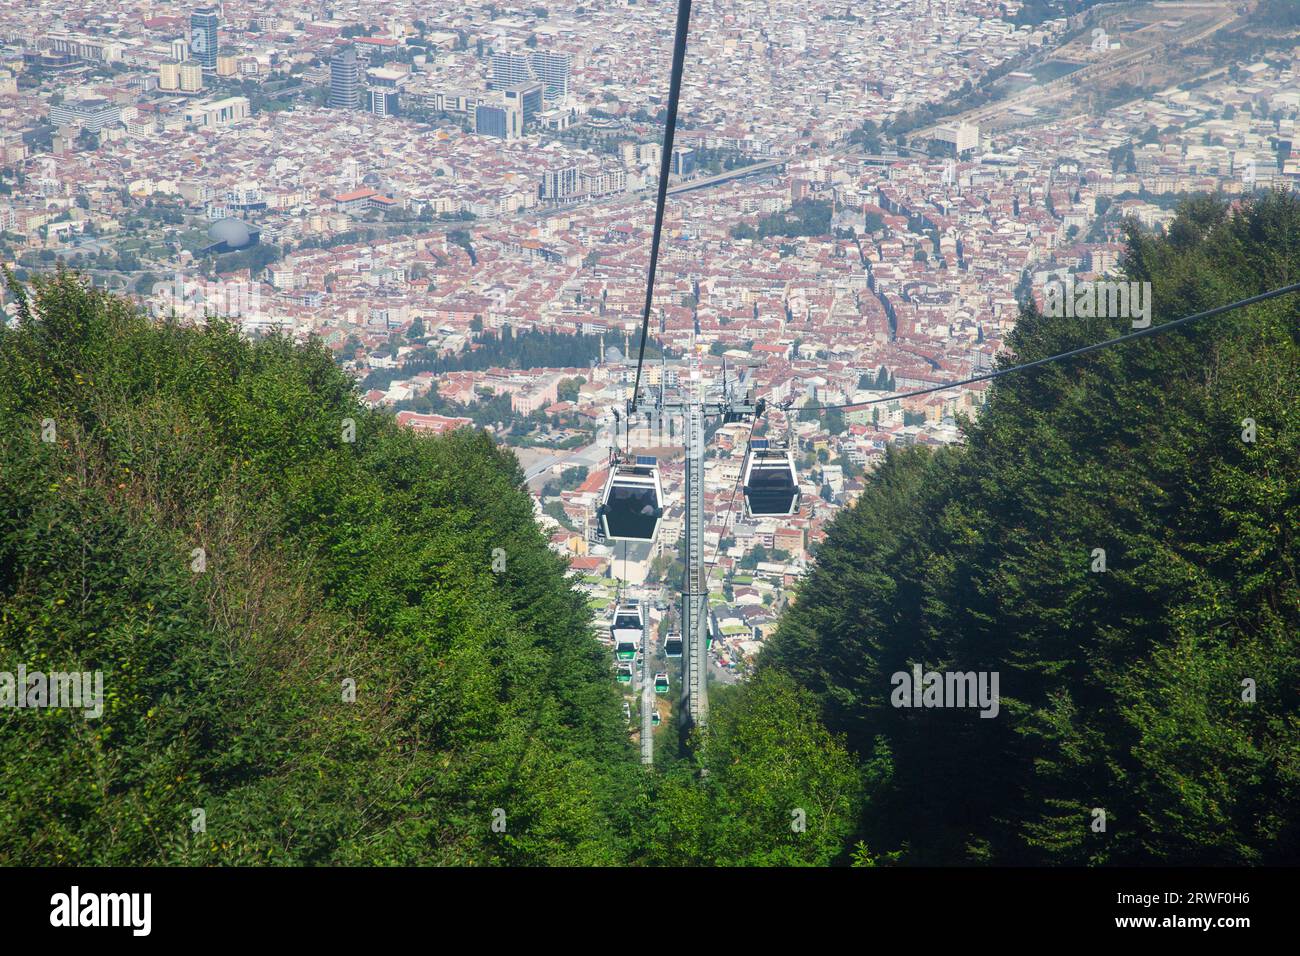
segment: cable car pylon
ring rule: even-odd
[[[714,399],[689,393],[685,399],[669,400],[662,380],[657,395],[657,413],[673,410],[683,414],[685,438],[685,525],[686,565],[683,586],[683,729],[703,728],[707,722],[708,578],[704,544],[704,417],[721,414],[726,420],[753,419],[761,411],[751,397],[735,398],[725,378]],[[691,10],[691,0],[678,0],[670,81],[640,341],[632,394],[627,407],[628,418],[637,411],[661,237]],[[659,515],[655,513],[653,525],[648,520],[655,506],[663,507],[656,463],[646,461],[644,475],[624,474],[616,481],[614,468],[602,502],[603,530],[618,535],[620,524],[627,533],[623,540],[642,540],[648,526],[657,532]]]
[[[683,585],[683,728],[704,728],[708,717],[707,666],[709,627],[707,592],[707,566],[704,554],[704,417],[721,414],[725,421],[755,420],[763,414],[763,401],[733,396],[725,378],[725,366],[720,397],[716,400],[696,397],[673,401],[666,400],[663,380],[659,389],[658,412],[673,409],[683,413],[685,428],[685,514],[686,568]],[[692,0],[678,0],[673,56],[639,350],[632,393],[627,405],[629,417],[637,411],[662,230]],[[742,472],[746,510],[754,517],[788,515],[798,511],[799,492],[793,454],[795,446],[787,411],[787,433],[785,439],[748,448]],[[614,480],[618,458],[615,452],[601,510],[613,520],[613,527],[602,517],[602,531],[614,531],[613,540],[652,540],[660,526],[662,497],[656,461],[637,462],[646,472],[641,475],[627,475],[622,485]],[[867,406],[973,384],[1074,357],[1137,338],[1161,334],[1183,325],[1300,290],[1299,282],[1191,315],[1064,352],[959,380],[860,402],[805,407],[822,410]],[[629,532],[624,537],[616,532],[620,524]]]
[[[708,636],[708,574],[704,541],[704,456],[705,450],[704,423],[707,416],[719,416],[731,420],[754,419],[760,410],[751,393],[735,396],[731,387],[724,387],[711,396],[698,397],[689,394],[684,398],[673,399],[661,396],[660,402],[662,409],[680,411],[685,421],[685,468],[684,479],[685,501],[685,569],[682,594],[683,681],[681,703],[683,729],[705,727],[708,716],[707,668]]]

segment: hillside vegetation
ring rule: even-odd
[[[390,416],[363,410],[326,350],[274,340],[250,344],[220,323],[202,330],[156,325],[66,273],[33,283],[18,327],[0,335],[0,670],[102,670],[107,701],[98,721],[69,710],[0,710],[0,863],[156,864],[443,863],[599,864],[623,860],[621,805],[637,786],[636,772],[605,655],[590,635],[587,609],[535,525],[515,458],[469,429],[432,441],[398,428]],[[45,419],[52,420],[57,441],[41,440]],[[206,570],[193,571],[196,548],[203,548]],[[492,830],[496,809],[504,811],[504,833]],[[347,680],[355,682],[355,703],[344,699]]]
[[[219,322],[201,330],[154,323],[66,272],[18,288],[20,322],[0,332],[0,670],[104,671],[105,714],[0,708],[0,864],[654,864],[677,865],[1272,863],[1300,858],[1300,586],[1296,576],[1300,483],[1300,299],[1287,297],[1168,333],[998,380],[961,448],[894,450],[855,506],[839,516],[751,682],[714,691],[709,732],[681,757],[666,725],[652,774],[637,764],[605,652],[591,635],[586,603],[537,529],[515,457],[472,429],[433,439],[401,430],[387,414],[365,410],[322,346],[245,340]],[[1156,324],[1300,278],[1300,204],[1276,194],[1231,211],[1211,198],[1185,202],[1167,237],[1130,233],[1129,278],[1154,284]],[[997,672],[1001,704],[991,720],[974,709],[892,707],[893,675],[912,670]],[[1048,318],[1027,310],[1009,344],[1020,362],[1128,332],[1127,319]]]
[[[858,836],[869,850],[916,863],[1266,863],[1300,859],[1300,584],[1297,580],[1300,470],[1300,297],[1288,296],[1166,334],[999,379],[965,447],[933,454],[917,449],[892,453],[856,506],[835,520],[816,566],[759,667],[794,681],[815,696],[827,729],[843,735],[870,773]],[[1166,240],[1131,231],[1126,265],[1132,280],[1153,283],[1157,323],[1300,280],[1300,207],[1294,197],[1273,194],[1232,213],[1208,197],[1185,202]],[[986,671],[1000,674],[1001,712],[991,720],[970,709],[893,707],[891,676],[916,664],[933,671]],[[1128,332],[1127,320],[1050,318],[1025,313],[1009,344],[1019,362]]]

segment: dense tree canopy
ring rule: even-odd
[[[326,350],[273,338],[251,344],[220,323],[199,330],[157,323],[65,272],[13,292],[20,320],[0,337],[0,672],[103,670],[105,713],[0,708],[0,862],[824,865],[838,863],[1271,863],[1300,857],[1300,615],[1296,531],[1300,524],[1300,303],[1289,296],[1167,333],[997,380],[963,447],[893,450],[857,502],[832,523],[813,570],[748,684],[715,689],[709,726],[680,754],[667,726],[653,773],[637,764],[605,652],[593,638],[586,603],[537,529],[515,457],[473,429],[430,440],[364,408]],[[1156,324],[1290,282],[1300,271],[1300,203],[1274,194],[1230,210],[1211,198],[1185,202],[1165,238],[1129,230],[1130,279],[1153,283]],[[894,676],[913,670],[997,674],[1000,706],[989,719],[972,707],[896,707]],[[1047,317],[1028,306],[1008,345],[1019,362],[1127,332],[1128,319]]]
[[[515,458],[472,430],[429,441],[398,428],[390,417],[362,409],[325,349],[272,340],[249,344],[220,324],[201,330],[152,325],[128,306],[65,274],[35,283],[20,326],[0,337],[0,669],[103,670],[106,706],[99,721],[68,711],[0,710],[0,861],[14,862],[139,863],[608,863],[623,859],[616,805],[640,785],[631,757],[606,658],[590,635],[587,608],[537,530]],[[191,831],[193,809],[205,811],[206,833]],[[203,548],[207,570],[191,570],[195,548]],[[44,420],[53,421],[56,441],[41,441]],[[355,703],[344,701],[343,681],[355,681]],[[497,807],[505,813],[505,832],[491,829]]]
[[[1290,296],[1174,332],[998,380],[965,448],[933,454],[912,450],[891,454],[857,505],[834,522],[813,573],[761,664],[815,693],[827,723],[864,759],[883,763],[888,781],[863,813],[862,832],[872,850],[904,850],[905,861],[1029,863],[1257,863],[1300,856],[1300,665],[1296,530],[1300,525],[1300,305]],[[1300,208],[1291,196],[1263,197],[1232,214],[1208,198],[1185,203],[1166,240],[1130,231],[1129,278],[1153,283],[1157,323],[1289,283],[1300,271]],[[930,670],[999,672],[1002,711],[986,720],[973,709],[916,709],[891,706],[891,676],[916,664]],[[1019,362],[1127,332],[1128,320],[1047,318],[1030,309],[1009,343]]]

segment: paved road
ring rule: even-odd
[[[578,448],[553,453],[539,459],[524,469],[525,483],[531,486],[538,479],[542,478],[551,467],[563,464],[586,465],[590,470],[593,466],[590,453],[594,445],[586,445]],[[524,449],[515,449],[517,453]],[[538,483],[539,488],[544,481]]]
[[[781,166],[790,161],[790,157],[779,157],[726,171],[715,175],[681,183],[669,187],[667,195],[677,195],[699,189],[706,188],[732,180],[752,175]]]

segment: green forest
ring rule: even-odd
[[[709,728],[684,747],[663,727],[654,771],[640,767],[584,598],[536,526],[516,458],[476,430],[419,437],[358,403],[352,383],[320,344],[243,340],[232,327],[161,324],[65,271],[21,285],[7,275],[19,321],[0,331],[0,671],[103,671],[104,714],[0,708],[0,865],[813,865],[1271,863],[1300,858],[1300,602],[1296,536],[1300,521],[1300,305],[1293,296],[996,381],[961,447],[892,451],[855,506],[841,513],[750,682],[713,689]],[[1291,282],[1300,274],[1300,203],[1272,194],[1233,210],[1207,197],[1186,201],[1165,237],[1129,230],[1128,278],[1153,283],[1155,324]],[[1002,700],[994,720],[973,709],[891,707],[892,675],[912,670],[997,672]],[[1044,317],[1028,306],[1008,347],[1021,362],[1128,332],[1127,320]]]
[[[1296,580],[1300,522],[1300,303],[1291,295],[1173,332],[998,380],[964,447],[936,454],[914,449],[891,454],[858,503],[834,522],[814,570],[759,666],[813,693],[826,728],[842,736],[870,776],[858,835],[868,850],[913,863],[1074,864],[1248,864],[1300,859],[1300,587]],[[1186,202],[1165,239],[1129,230],[1129,279],[1152,282],[1157,320],[1169,320],[1293,282],[1300,273],[1300,204],[1277,194],[1233,214],[1208,197]],[[1002,712],[991,720],[970,709],[891,707],[891,676],[916,664],[935,671],[998,672]],[[1020,362],[1128,332],[1126,319],[1047,319],[1033,310],[1024,313],[1009,344]]]
[[[66,273],[32,284],[19,327],[0,337],[0,669],[103,670],[106,702],[100,721],[67,711],[0,711],[0,862],[97,864],[596,864],[623,860],[624,800],[638,782],[608,665],[587,631],[587,608],[536,528],[514,456],[470,429],[430,442],[397,427],[391,416],[365,411],[327,351],[274,339],[250,345],[225,325],[199,329],[152,325],[125,302],[91,290]],[[39,440],[46,419],[56,425],[57,441]],[[193,571],[195,548],[204,549],[206,571]],[[205,830],[194,832],[193,810],[203,810]],[[492,830],[495,810],[504,810],[504,832]],[[504,571],[493,571],[494,548],[504,555]]]

